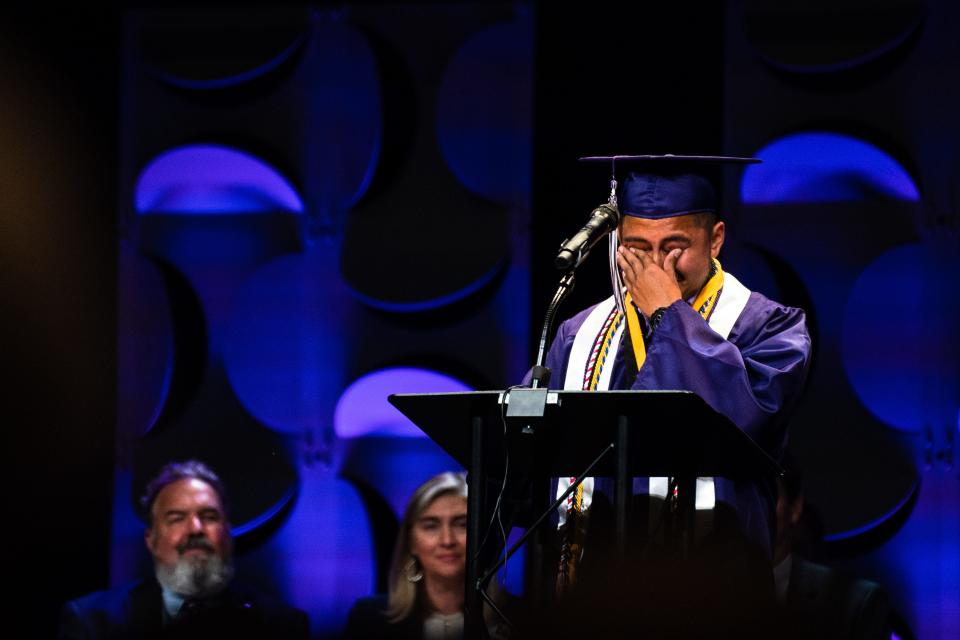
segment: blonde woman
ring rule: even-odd
[[[406,509],[395,546],[389,574],[389,591],[387,596],[375,596],[359,600],[350,612],[345,632],[345,638],[394,638],[425,639],[461,638],[463,634],[463,613],[466,560],[467,488],[464,474],[445,472],[430,479],[416,490]]]

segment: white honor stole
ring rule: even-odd
[[[604,326],[614,312],[615,302],[612,296],[595,307],[576,333],[570,354],[563,389],[568,390],[583,390],[585,376],[594,365],[599,347],[598,340]],[[728,272],[724,272],[723,287],[707,325],[726,340],[746,305],[751,292]],[[621,321],[608,346],[596,386],[596,390],[609,390],[613,366],[621,341],[626,323]],[[715,495],[713,477],[697,478],[695,508],[699,510],[713,509],[715,505]],[[650,477],[648,491],[650,495],[666,498],[668,490],[668,479],[664,477]],[[585,512],[591,504],[594,482],[592,476],[583,480],[582,507]],[[571,478],[559,478],[557,498],[571,485]],[[565,522],[570,500],[560,506],[560,525]]]

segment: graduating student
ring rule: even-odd
[[[721,266],[719,259],[727,231],[709,173],[723,165],[758,162],[740,158],[666,155],[587,158],[611,163],[619,181],[612,204],[620,213],[613,239],[617,259],[611,263],[614,295],[562,322],[547,355],[546,365],[551,371],[550,387],[583,390],[689,390],[731,421],[777,460],[786,443],[786,417],[804,385],[810,361],[811,345],[803,310],[786,306],[753,291]],[[708,510],[723,502],[735,511],[741,533],[770,556],[776,495],[772,480],[768,483],[735,482],[721,478],[700,478],[697,482],[696,509]],[[595,491],[610,496],[612,480],[587,479],[574,509],[588,511]],[[668,493],[667,478],[636,479],[633,491],[663,497]],[[561,479],[558,494],[570,485],[570,479]],[[669,421],[650,428],[670,429]]]

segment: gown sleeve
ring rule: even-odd
[[[714,331],[700,315],[684,302],[678,300],[668,308],[649,341],[646,360],[630,386],[635,390],[689,390],[699,395],[715,410],[724,415],[765,449],[777,455],[783,445],[785,417],[802,389],[809,366],[811,345],[803,310],[782,306],[754,292],[726,340]]]

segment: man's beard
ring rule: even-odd
[[[155,563],[156,576],[162,587],[176,594],[187,597],[208,597],[216,595],[226,588],[233,576],[233,566],[229,558],[225,559],[214,553],[181,557],[172,566]]]

